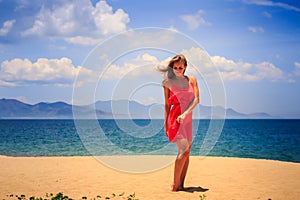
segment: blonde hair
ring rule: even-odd
[[[178,62],[182,62],[186,68],[187,66],[187,60],[183,54],[179,54],[179,55],[174,56],[169,62],[167,67],[163,68],[157,67],[158,71],[165,73],[166,73],[167,77],[167,78],[172,79],[175,75],[173,71],[173,67],[174,63]],[[184,71],[185,73],[185,70]]]

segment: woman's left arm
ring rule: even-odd
[[[193,87],[194,93],[194,98],[190,105],[188,107],[182,114],[178,116],[177,120],[179,123],[183,123],[182,122],[188,114],[192,112],[195,107],[200,103],[199,90],[197,81],[196,77],[192,76],[191,77],[190,75],[189,80]]]

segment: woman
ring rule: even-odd
[[[165,118],[164,123],[164,128],[166,136],[168,137],[170,142],[175,143],[178,149],[178,154],[175,162],[174,173],[174,181],[172,187],[172,191],[177,191],[184,190],[184,181],[188,169],[190,152],[192,144],[192,112],[199,102],[199,91],[196,77],[184,75],[187,65],[187,61],[184,55],[177,55],[170,60],[167,68],[159,70],[167,73],[167,78],[163,82],[165,104],[164,109]]]

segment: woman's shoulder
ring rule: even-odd
[[[188,79],[190,83],[195,84],[193,83],[197,83],[197,78],[194,76],[187,76]]]
[[[170,88],[172,84],[171,80],[168,78],[164,80],[163,80],[162,84],[165,88],[166,87]]]

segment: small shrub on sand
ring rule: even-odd
[[[30,198],[26,198],[26,196],[22,194],[23,195],[12,195],[14,194],[7,195],[7,199],[1,199],[4,200],[74,200],[68,196],[64,195],[61,191],[54,196],[53,193],[45,193],[47,194],[43,197],[39,197],[31,196]],[[135,193],[131,194],[129,194],[126,198],[125,192],[123,192],[119,194],[115,193],[110,194],[112,195],[106,196],[97,195],[97,197],[87,198],[89,197],[84,196],[79,200],[99,200],[104,199],[108,200],[112,199],[119,200],[117,199],[128,200],[139,200],[136,197]]]

